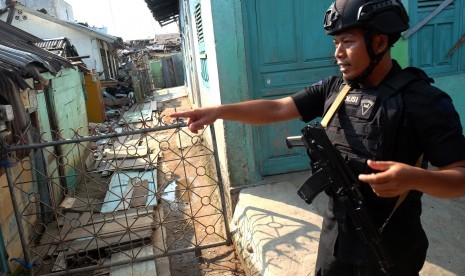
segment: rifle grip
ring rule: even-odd
[[[311,204],[317,195],[319,194],[327,188],[328,188],[330,183],[327,180],[324,174],[322,169],[320,168],[319,170],[312,174],[310,178],[308,178],[306,182],[301,186],[297,193],[307,204]]]

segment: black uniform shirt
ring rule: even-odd
[[[418,153],[423,153],[431,164],[438,167],[447,165],[465,158],[465,141],[459,117],[448,95],[425,81],[406,86],[402,89],[403,111],[402,119],[397,132],[402,139],[398,139],[394,146],[396,154],[392,161],[414,164]],[[401,262],[404,258],[414,254],[426,254],[427,240],[420,221],[421,209],[421,193],[417,191],[412,191],[404,202],[399,207],[382,234],[383,241],[395,262]],[[376,264],[376,260],[367,245],[363,244],[351,225],[350,221],[338,217],[337,211],[341,208],[338,203],[331,200],[324,221],[320,241],[332,252],[343,261],[351,263],[369,265]],[[292,96],[303,121],[307,122],[323,115],[329,100],[334,98],[334,94],[339,92],[343,79],[339,76],[325,79],[308,87]],[[386,199],[377,197],[367,184],[361,190],[365,197],[367,204],[378,227],[382,224],[391,211],[397,199]],[[385,79],[386,81],[403,69],[393,60],[394,65],[391,71]],[[372,158],[369,156],[359,156],[363,158]],[[371,92],[377,88],[370,87]],[[345,108],[343,103],[341,109]]]

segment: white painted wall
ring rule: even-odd
[[[74,16],[72,6],[63,0],[16,0],[16,2],[20,3],[25,6],[34,9],[39,10],[43,8],[47,11],[47,14],[59,19],[74,22]],[[5,8],[6,6],[4,0],[0,0],[0,8]]]
[[[23,20],[21,16],[19,21],[13,18],[12,25],[18,28],[43,39],[52,39],[62,37],[67,37],[77,50],[80,56],[90,55],[91,58],[82,59],[89,69],[96,69],[98,73],[103,71],[103,65],[100,56],[99,46],[97,40],[84,33],[47,20],[28,13],[22,12],[27,15],[27,19]],[[6,21],[8,16],[8,12],[0,16],[0,20]],[[19,13],[17,9],[15,13]]]

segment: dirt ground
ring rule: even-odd
[[[173,255],[169,257],[170,269],[171,276],[224,275],[245,275],[243,268],[233,245],[225,245],[193,252]],[[220,203],[216,183],[213,185],[206,185],[207,179],[204,181],[194,181],[194,179],[188,179],[187,182],[194,185],[188,189],[195,191],[196,195],[181,192],[177,193],[178,199],[182,199],[185,203],[181,205],[184,209],[188,207],[192,210],[199,210],[205,202],[205,200],[211,201],[211,204],[218,206]],[[199,167],[186,165],[183,166],[183,172],[179,172],[176,168],[178,162],[170,162],[167,160],[176,160],[176,153],[171,151],[165,151],[163,158],[166,162],[163,162],[163,171],[175,172],[178,181],[183,184],[186,180],[181,175],[185,175],[191,178],[196,178],[203,174]],[[193,232],[213,231],[218,234],[224,231],[222,223],[217,223],[218,216],[206,214],[201,223],[207,227],[187,227],[188,231],[184,231],[184,235],[201,237],[203,233],[195,233]],[[194,158],[188,163],[195,164],[211,164],[205,169],[214,175],[214,168],[209,157],[203,156],[202,147],[189,147],[189,156],[199,156]],[[186,96],[169,102],[165,102],[162,115],[168,115],[176,110],[179,111],[190,109],[190,105]],[[188,211],[174,213],[169,211],[169,206],[164,207],[165,214],[170,212],[169,219],[175,221],[182,221],[188,217]],[[175,247],[189,246],[187,239],[176,244]],[[167,235],[168,243],[175,238],[174,235]],[[213,240],[210,242],[221,242],[221,239]],[[187,144],[189,140],[191,134],[187,134]],[[202,188],[196,190],[196,185]],[[182,185],[177,188],[183,189]]]
[[[159,276],[197,276],[232,275],[239,276],[246,275],[233,245],[222,245],[200,250],[193,250],[197,246],[204,248],[217,243],[224,243],[226,239],[226,233],[221,204],[213,156],[206,146],[202,142],[202,135],[197,136],[187,131],[175,132],[173,128],[152,134],[159,140],[166,140],[166,143],[160,143],[161,153],[158,161],[157,178],[158,191],[160,196],[154,212],[154,223],[153,248],[154,254],[169,254],[169,257],[160,258],[157,262],[157,272]],[[191,108],[187,96],[158,103],[160,112],[157,116],[168,125],[176,122],[166,115]],[[106,185],[96,185],[91,187],[87,186],[76,190],[76,196],[86,197],[90,195],[99,201],[103,201],[107,189]],[[87,177],[92,178],[94,183],[108,184],[109,177],[102,177],[100,173],[88,173]],[[94,275],[110,275],[110,268],[94,272]],[[149,124],[155,124],[159,121],[157,117]],[[158,266],[167,260],[167,264]]]

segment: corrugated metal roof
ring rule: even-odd
[[[162,26],[178,21],[179,13],[179,0],[145,0],[149,9],[150,9],[156,21]]]
[[[67,60],[37,46],[31,43],[34,41],[38,42],[42,40],[35,37],[24,32],[13,26],[9,25],[2,21],[0,21],[0,67],[6,69],[10,69],[14,68],[19,69],[26,66],[31,63],[36,63],[40,64],[49,71],[54,74],[63,68],[70,68],[74,66]]]
[[[66,38],[58,38],[54,39],[46,39],[43,41],[34,43],[35,45],[40,47],[44,49],[46,49],[50,51],[52,49],[64,49],[64,48],[68,42]]]
[[[79,55],[76,49],[70,42],[68,38],[64,37],[60,38],[50,39],[45,39],[44,41],[35,43],[34,44],[39,47],[43,49],[45,49],[62,57],[68,58],[69,57],[75,57],[79,56]]]

